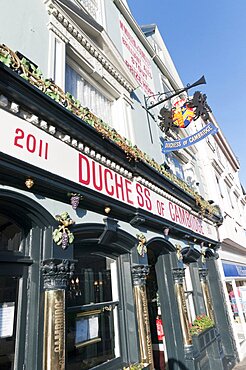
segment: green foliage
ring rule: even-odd
[[[207,212],[210,214],[218,214],[218,211],[185,183],[170,172],[166,171],[164,167],[156,162],[153,158],[151,159],[146,153],[141,151],[137,146],[133,145],[130,141],[123,137],[116,131],[89,111],[87,107],[82,107],[81,103],[69,92],[65,94],[53,81],[43,78],[41,70],[24,57],[20,60],[16,54],[12,52],[9,48],[2,44],[0,47],[0,61],[14,70],[19,73],[21,72],[20,76],[41,90],[52,99],[59,103],[72,113],[80,118],[89,125],[96,129],[101,136],[110,140],[113,142],[124,151],[128,160],[143,161],[172,182],[184,191],[194,197],[198,206],[200,207],[202,216]]]
[[[63,220],[64,221],[70,219],[68,212],[65,211],[61,213],[61,214],[55,217],[59,220]]]
[[[123,370],[141,370],[145,367],[144,366],[143,364],[135,363],[136,364],[132,364],[127,367],[124,367]]]
[[[69,244],[73,243],[74,239],[74,237],[73,233],[70,232],[70,230],[67,231],[68,236],[68,240]]]
[[[137,250],[140,256],[144,257],[145,253],[147,253],[147,249],[146,244],[147,241],[145,235],[141,233],[136,235],[139,241],[138,245],[137,246]]]
[[[60,243],[61,238],[62,240],[62,233],[59,229],[55,229],[53,233],[53,238],[54,242],[58,244],[59,245]]]
[[[11,60],[12,62],[11,57],[9,54],[5,54],[7,55],[0,55],[0,62],[1,62],[7,66],[10,67],[11,65]]]
[[[62,245],[64,249],[65,248],[63,243],[64,241],[64,235],[67,236],[66,245],[67,243],[69,244],[73,243],[74,239],[74,237],[73,233],[67,228],[75,222],[70,218],[69,213],[65,211],[60,214],[55,216],[56,220],[61,223],[60,224],[57,229],[54,230],[52,235],[53,237],[54,242],[58,245]]]
[[[191,324],[190,325],[190,331],[191,335],[197,335],[207,329],[210,328],[214,327],[214,321],[204,314],[197,316],[193,323]]]

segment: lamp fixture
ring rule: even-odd
[[[31,178],[27,178],[25,182],[26,187],[29,189],[31,189],[34,184],[34,182]]]
[[[108,206],[106,206],[104,210],[105,213],[108,214],[111,212],[111,208]]]
[[[166,238],[169,234],[170,230],[170,228],[166,227],[163,229],[163,233]]]

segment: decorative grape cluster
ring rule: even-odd
[[[73,209],[74,210],[76,210],[78,208],[80,200],[84,199],[82,198],[84,197],[80,194],[76,193],[69,193],[67,194],[70,198],[70,202]]]
[[[62,241],[61,245],[63,249],[67,249],[66,248],[68,244],[68,240],[69,242],[68,238],[68,234],[64,231],[62,234]]]
[[[79,204],[80,200],[80,196],[78,195],[72,195],[70,199],[71,204],[73,209],[76,210]]]
[[[73,234],[69,229],[68,227],[72,225],[74,222],[69,216],[67,212],[64,212],[59,215],[56,215],[56,220],[60,222],[60,224],[57,229],[56,228],[53,232],[53,239],[56,244],[61,246],[65,250],[67,246],[72,243],[74,239],[74,235]]]

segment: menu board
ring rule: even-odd
[[[3,338],[12,337],[13,334],[14,322],[15,302],[6,302],[0,304],[0,338]]]
[[[99,327],[98,318],[97,314],[89,317],[83,318],[76,320],[76,333],[75,342],[76,344],[91,340],[97,338],[98,338],[98,333]]]

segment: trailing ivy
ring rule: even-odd
[[[200,207],[202,216],[206,213],[219,215],[218,209],[206,201],[197,193],[189,187],[186,183],[169,172],[161,165],[156,162],[152,157],[152,159],[144,152],[140,150],[137,146],[132,144],[127,138],[121,136],[118,132],[92,113],[87,107],[83,107],[79,101],[68,92],[66,93],[50,79],[44,79],[42,72],[40,69],[24,57],[20,58],[13,51],[3,44],[0,47],[0,61],[8,67],[19,74],[21,77],[40,90],[45,94],[91,126],[104,138],[106,138],[112,141],[124,151],[128,160],[142,161],[146,163],[154,169],[179,187],[184,191],[194,197],[198,206]]]

